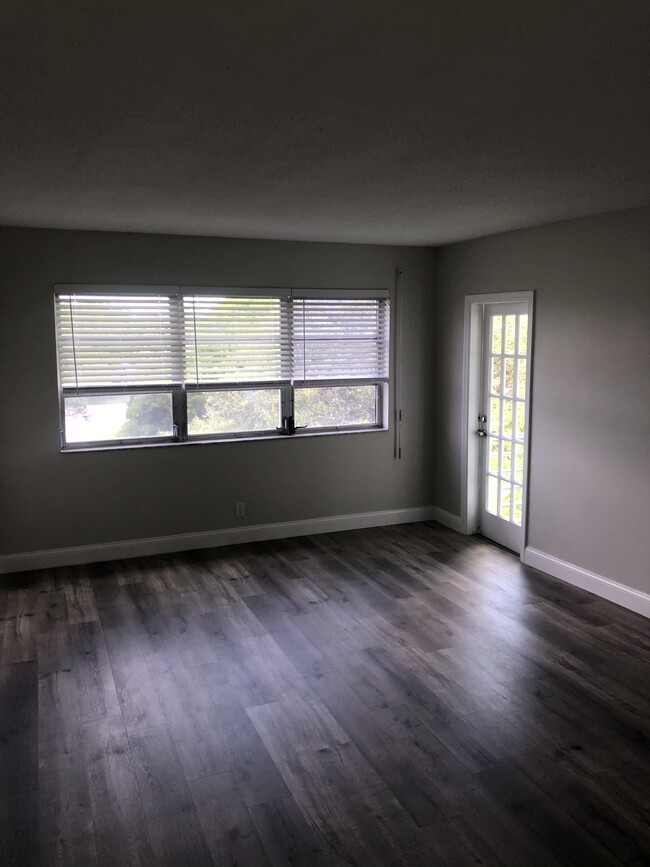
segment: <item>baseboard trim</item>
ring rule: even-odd
[[[434,506],[432,509],[434,516],[432,519],[455,531],[466,535],[466,531],[463,525],[462,518],[439,507]]]
[[[645,593],[626,586],[603,576],[599,575],[530,547],[526,547],[524,554],[524,564],[544,572],[558,579],[588,591],[646,617],[650,618],[650,594]]]
[[[423,521],[440,520],[433,506],[370,512],[240,527],[234,527],[211,531],[147,538],[85,546],[69,547],[4,555],[0,555],[0,574],[63,566],[83,564],[155,554],[159,554],[290,537]]]

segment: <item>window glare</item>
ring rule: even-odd
[[[64,398],[65,438],[69,444],[145,438],[168,437],[173,434],[172,397],[170,393],[141,393],[137,394],[91,395],[68,397]]]

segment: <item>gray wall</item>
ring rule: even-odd
[[[0,361],[4,376],[0,434],[1,488],[0,553],[13,553],[351,513],[428,506],[433,502],[431,443],[433,357],[430,330],[433,319],[433,251],[425,249],[296,243],[19,229],[0,229]],[[404,408],[403,461],[393,460],[393,431],[277,440],[66,454],[60,452],[53,310],[54,282],[301,286],[306,287],[393,287],[395,265],[404,267],[404,315],[408,346],[404,353]],[[234,518],[234,501],[246,501],[246,519]]]
[[[649,493],[650,441],[648,342],[649,335],[650,263],[648,252],[650,209],[643,208],[550,225],[445,247],[438,250],[436,281],[436,423],[435,504],[456,515],[461,511],[461,378],[464,295],[535,289],[536,299],[528,543],[533,548],[637,589],[650,593]]]

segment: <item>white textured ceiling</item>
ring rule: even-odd
[[[414,244],[438,244],[515,228],[650,202],[648,45],[650,2],[641,0],[297,0],[3,0],[1,11],[0,223],[27,226],[199,234],[260,238]]]

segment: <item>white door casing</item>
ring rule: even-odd
[[[487,537],[523,555],[526,539],[527,502],[532,364],[534,292],[523,292],[468,296],[465,300],[465,331],[463,393],[463,444],[461,522],[466,533],[480,532]]]

